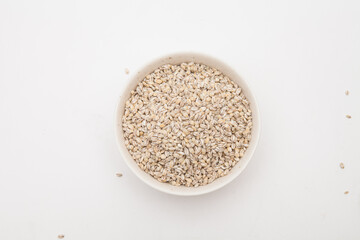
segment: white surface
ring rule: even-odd
[[[360,26],[360,1],[223,1],[217,2],[169,1],[14,1],[0,1],[0,240],[37,239],[42,240],[57,239],[57,234],[64,234],[66,239],[267,239],[345,239],[360,239],[360,153],[359,148],[360,124]],[[118,95],[128,79],[124,72],[125,67],[132,69],[158,55],[180,50],[194,50],[206,53],[235,64],[242,75],[251,85],[257,97],[262,117],[262,135],[254,157],[244,172],[233,182],[221,190],[203,196],[186,198],[167,195],[150,188],[134,176],[121,160],[114,137],[113,116]],[[115,172],[123,172],[123,178],[115,178]],[[344,162],[345,169],[339,169],[339,162]],[[349,97],[343,94],[347,88],[350,92]],[[345,114],[351,114],[353,119],[346,119]]]

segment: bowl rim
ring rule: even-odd
[[[153,58],[142,65],[130,74],[125,86],[118,98],[115,111],[115,133],[117,145],[121,156],[127,165],[136,176],[149,186],[164,193],[181,196],[194,196],[209,193],[219,189],[223,187],[231,182],[242,173],[252,158],[258,143],[260,137],[261,125],[258,105],[252,88],[250,88],[248,83],[240,76],[235,68],[230,66],[223,61],[210,55],[196,52],[175,52]],[[245,95],[249,101],[252,112],[253,120],[252,137],[249,146],[241,160],[231,169],[228,175],[218,178],[211,183],[204,186],[195,187],[176,186],[166,183],[162,183],[157,180],[139,168],[134,160],[126,148],[122,128],[122,119],[124,106],[131,92],[142,79],[149,73],[159,67],[167,63],[174,64],[184,62],[191,62],[202,63],[211,67],[214,67],[223,73],[228,76],[230,71],[234,78],[229,77],[232,81],[236,82],[245,93]],[[175,60],[185,58],[184,61]],[[241,166],[237,167],[238,166],[241,162]]]

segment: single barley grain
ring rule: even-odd
[[[346,115],[346,118],[351,119],[352,118],[351,115]]]
[[[125,68],[125,74],[129,74],[130,72],[128,68]]]
[[[118,177],[122,177],[124,175],[121,173],[116,173],[117,178]]]
[[[345,95],[349,95],[349,91],[347,89],[345,92]]]
[[[226,76],[216,69],[205,65],[191,62],[176,65],[166,64],[147,75],[136,87],[131,93],[130,97],[126,102],[122,120],[122,125],[126,147],[134,160],[141,169],[159,181],[177,186],[197,187],[208,184],[220,177],[227,175],[230,171],[243,157],[249,145],[253,125],[250,104],[239,86]]]
[[[63,234],[59,234],[58,237],[59,239],[63,239],[65,236]]]
[[[349,191],[345,191],[344,194],[349,194]]]
[[[341,162],[340,164],[340,168],[343,169],[344,169],[344,163]]]

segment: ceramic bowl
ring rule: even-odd
[[[172,54],[155,59],[144,66],[138,69],[131,75],[126,87],[119,99],[115,115],[116,136],[119,149],[123,159],[135,175],[148,185],[160,191],[171,194],[177,195],[188,196],[199,195],[211,192],[221,188],[228,184],[238,176],[245,168],[252,157],[258,142],[260,131],[260,123],[258,107],[254,96],[247,83],[240,76],[235,68],[231,67],[224,62],[213,57],[197,53],[185,52],[187,53],[178,53]],[[157,68],[165,64],[178,64],[184,62],[190,62],[201,63],[217,69],[229,77],[233,81],[237,83],[241,87],[243,92],[249,101],[253,116],[253,122],[252,137],[247,150],[241,159],[226,176],[217,179],[211,183],[204,186],[200,186],[196,188],[192,187],[178,186],[173,186],[167,183],[161,183],[140,169],[129,153],[125,146],[122,125],[122,116],[124,112],[125,103],[130,96],[130,93],[145,76]]]

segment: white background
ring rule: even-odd
[[[57,239],[58,234],[65,234],[65,240],[166,239],[250,239],[302,240],[306,239],[345,240],[360,239],[360,104],[360,1],[187,1],[129,1],[109,0],[21,1],[1,0],[0,5],[0,240],[36,239],[43,240]],[[247,168],[235,181],[218,191],[198,197],[176,197],[153,190],[135,177],[122,160],[116,146],[114,134],[114,110],[119,95],[130,77],[123,72],[126,67],[131,71],[157,56],[185,50],[209,54],[222,60],[238,70],[249,83],[257,97],[262,119],[262,134],[256,153]],[[124,175],[121,179],[114,175],[121,171]],[[352,119],[345,118],[346,113],[352,115]],[[345,169],[338,167],[344,161]],[[343,94],[348,88],[350,96]]]

